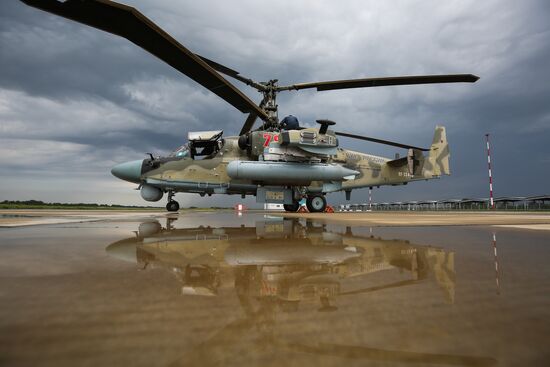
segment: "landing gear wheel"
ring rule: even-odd
[[[308,196],[306,201],[306,205],[309,211],[312,212],[324,212],[325,209],[327,205],[325,197],[322,195],[314,195],[312,196]]]
[[[283,204],[285,211],[290,212],[296,212],[299,208],[300,206],[299,202],[296,201],[291,204]]]
[[[177,212],[179,209],[179,203],[176,201],[172,200],[168,202],[166,206],[167,211],[173,212]]]

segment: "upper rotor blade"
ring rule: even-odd
[[[411,76],[389,77],[371,78],[344,80],[307,83],[301,83],[279,88],[282,90],[297,90],[311,88],[315,88],[319,91],[342,89],[372,87],[402,85],[425,84],[466,82],[473,83],[480,78],[471,74],[453,74],[449,75],[431,75]]]
[[[268,119],[267,113],[258,106],[239,90],[225,79],[204,61],[178,42],[167,33],[133,7],[107,0],[69,0],[62,2],[55,0],[20,0],[28,5],[99,29],[125,38],[159,58],[182,73],[208,89],[244,113],[253,112],[263,119]]]
[[[240,135],[241,135],[245,134],[251,130],[258,116],[254,113],[250,113],[247,118],[239,134]]]
[[[267,88],[263,85],[254,81],[251,79],[241,76],[239,72],[232,69],[228,67],[218,63],[200,55],[196,54],[197,56],[215,70],[226,75],[238,80],[246,84],[255,88],[261,92]]]
[[[419,150],[424,151],[429,151],[430,149],[423,148],[404,144],[399,143],[386,140],[378,139],[364,136],[346,133],[340,132],[335,132],[336,135],[352,138],[362,140],[378,143],[393,146],[408,149],[410,148]]]
[[[232,77],[236,77],[240,74],[239,72],[219,63],[197,54],[194,54],[198,57],[212,68],[217,71]]]

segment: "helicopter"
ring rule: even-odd
[[[297,211],[303,198],[310,212],[323,212],[327,207],[326,193],[345,191],[346,200],[350,200],[352,190],[385,185],[405,185],[410,181],[427,180],[450,174],[449,160],[450,154],[444,126],[436,126],[431,146],[427,148],[333,130],[334,120],[318,119],[319,128],[300,126],[299,120],[291,115],[279,120],[278,113],[277,94],[284,91],[296,91],[313,88],[319,91],[388,86],[443,83],[475,83],[480,77],[470,74],[424,75],[368,78],[279,85],[277,78],[262,83],[246,77],[235,70],[192,52],[133,7],[109,0],[20,0],[28,5],[127,39],[171,66],[221,98],[247,116],[238,136],[223,137],[223,130],[188,132],[188,142],[166,156],[158,156],[148,153],[148,158],[121,163],[112,168],[111,173],[120,179],[137,184],[143,199],[152,202],[160,201],[167,193],[167,211],[179,211],[179,203],[173,199],[177,192],[196,193],[202,196],[216,194],[255,196],[258,203],[281,203],[286,211]],[[341,148],[338,136],[388,145],[408,150],[404,157],[387,158]],[[229,77],[257,90],[263,96],[258,105],[223,76]],[[261,126],[253,128],[259,118]]]

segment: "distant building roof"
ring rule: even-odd
[[[425,201],[420,201],[419,204],[435,204],[438,202],[435,200],[423,200]]]
[[[460,201],[462,203],[483,203],[488,202],[489,199],[485,198],[465,198]]]
[[[495,202],[512,202],[525,201],[526,199],[526,197],[499,197],[494,199]]]
[[[489,202],[489,198],[465,198],[461,199],[428,200],[418,201],[414,200],[408,201],[385,202],[377,203],[379,202],[367,203],[359,203],[340,205],[341,208],[357,208],[361,206],[366,206],[370,205],[375,206],[391,206],[414,205],[421,205],[448,204],[485,203]],[[538,195],[540,196],[520,197],[522,196],[499,197],[495,198],[493,202],[514,202],[529,201],[533,202],[540,201],[544,202],[546,201],[550,201],[550,195]]]
[[[529,201],[550,201],[550,195],[541,195],[539,196],[535,196],[527,197],[526,200]]]
[[[448,199],[444,200],[440,200],[439,202],[444,204],[453,203],[458,203],[462,202],[463,199]]]

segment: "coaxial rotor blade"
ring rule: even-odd
[[[240,135],[241,135],[245,134],[251,130],[258,116],[254,113],[250,113],[247,118],[239,134]]]
[[[194,54],[215,70],[224,74],[228,76],[235,77],[236,77],[240,74],[239,72],[219,63],[202,56],[197,54]]]
[[[358,135],[340,132],[335,132],[336,135],[352,138],[362,140],[378,143],[393,146],[407,149],[411,149],[410,148],[419,150],[424,151],[429,151],[430,149],[413,146],[385,140],[369,137]]]
[[[471,74],[451,74],[449,75],[429,75],[411,76],[389,77],[371,78],[344,80],[327,81],[323,82],[302,83],[279,87],[278,90],[298,90],[311,88],[315,88],[320,91],[355,88],[402,85],[425,84],[466,82],[473,83],[480,78]]]
[[[267,120],[267,114],[258,106],[239,90],[225,79],[204,61],[178,42],[167,33],[133,7],[107,0],[67,0],[63,2],[55,0],[20,0],[28,5],[99,29],[125,38],[157,57],[222,98],[243,113],[255,113],[262,119]]]
[[[250,79],[242,76],[239,72],[232,69],[224,65],[218,63],[205,57],[195,54],[197,56],[215,70],[240,81],[261,91],[265,90],[266,88],[265,86]]]

